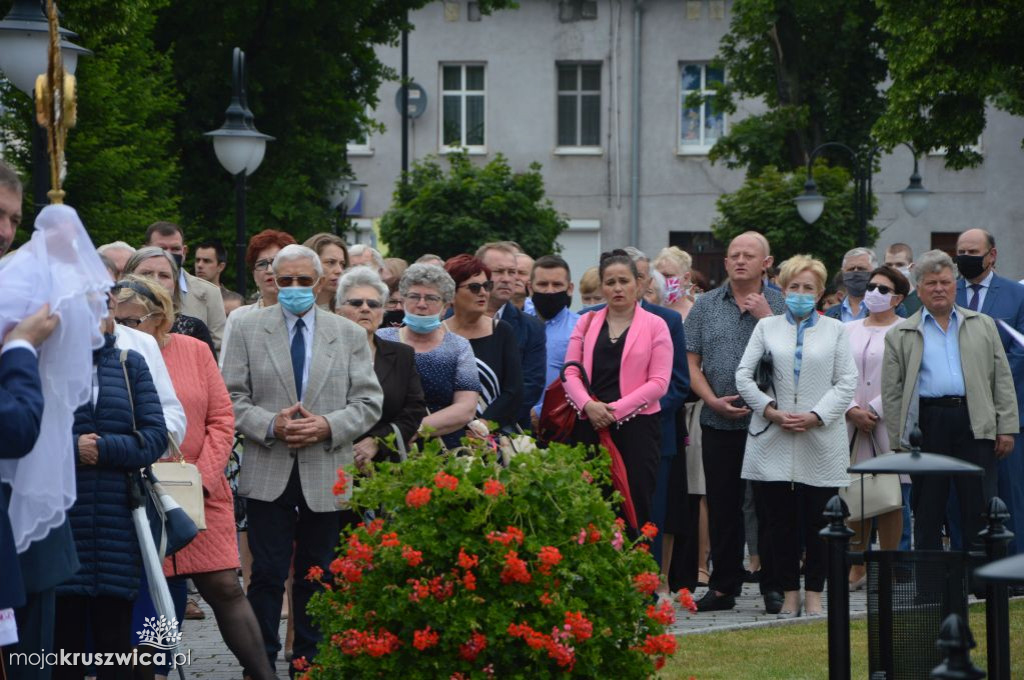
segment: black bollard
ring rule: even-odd
[[[1010,678],[1009,618],[1008,585],[996,581],[989,581],[986,586],[987,660],[988,675],[992,678]],[[999,497],[992,497],[989,503],[986,515],[988,526],[978,534],[985,541],[987,560],[990,563],[1006,557],[1008,543],[1015,535],[1005,528],[1005,522],[1009,519],[1010,515],[1004,502]]]
[[[975,666],[970,660],[970,650],[976,646],[975,642],[968,625],[960,615],[955,613],[949,615],[943,622],[936,645],[944,654],[944,661],[931,671],[930,677],[941,680],[979,680],[986,677],[985,672]]]
[[[823,514],[829,521],[829,525],[819,533],[828,541],[828,654],[829,680],[850,680],[851,674],[849,587],[848,582],[849,561],[847,553],[849,541],[854,532],[846,526],[845,519],[849,514],[848,508],[840,496],[836,495],[829,500]]]

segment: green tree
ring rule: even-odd
[[[888,91],[888,108],[875,127],[880,138],[893,143],[909,139],[918,150],[946,147],[946,166],[956,169],[978,165],[984,160],[972,147],[984,129],[988,103],[1015,116],[1024,115],[1024,49],[1019,30],[1024,21],[1024,4],[1017,2],[964,2],[957,0],[876,0],[882,12],[878,23],[888,34],[885,48],[893,81]]]
[[[428,250],[446,258],[459,253],[472,252],[483,243],[496,240],[515,240],[533,257],[556,251],[555,240],[568,225],[545,196],[540,163],[533,163],[527,172],[513,173],[505,157],[499,153],[484,167],[475,166],[464,153],[448,155],[449,169],[447,175],[436,157],[431,157],[415,162],[406,184],[397,181],[393,206],[382,218],[381,234],[393,255],[413,260]]]
[[[807,172],[784,173],[773,166],[765,166],[758,175],[749,175],[743,186],[736,192],[722,195],[716,203],[721,216],[712,225],[713,233],[718,240],[725,242],[746,231],[756,231],[764,234],[770,243],[777,264],[795,254],[810,254],[822,260],[831,274],[839,270],[843,253],[856,246],[858,230],[853,212],[853,189],[850,183],[850,173],[843,167],[829,167],[821,162],[815,164],[813,175],[819,191],[826,199],[826,209],[813,225],[807,225],[799,215],[793,201],[803,190]],[[878,230],[869,224],[869,242],[877,239]],[[873,215],[876,207],[873,202],[869,212]]]
[[[735,114],[737,98],[758,99],[765,103],[767,111],[733,123],[711,151],[711,160],[723,159],[729,167],[745,167],[755,174],[768,165],[789,169],[801,166],[815,147],[826,141],[841,141],[854,148],[866,145],[872,126],[885,105],[879,87],[886,75],[886,64],[881,51],[882,34],[876,23],[878,11],[874,0],[734,0],[729,33],[721,40],[718,60],[726,68],[726,82],[718,86],[714,105]],[[831,160],[847,166],[850,159],[837,155]]]
[[[81,35],[79,42],[95,53],[78,61],[78,124],[68,135],[66,154],[68,171],[64,185],[67,203],[76,208],[96,244],[118,239],[138,243],[148,224],[158,219],[177,219],[179,200],[178,188],[179,166],[170,118],[180,109],[180,100],[170,75],[170,55],[155,51],[151,37],[157,10],[168,4],[167,0],[80,0],[64,8],[63,22]],[[7,159],[15,164],[31,186],[31,125],[35,125],[31,100],[6,83],[0,97],[7,112],[2,129]],[[25,212],[27,223],[31,222],[31,190],[27,190]],[[29,236],[28,228],[20,231],[22,238]]]

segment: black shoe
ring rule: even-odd
[[[784,597],[783,593],[776,591],[766,591],[763,596],[765,607],[765,612],[768,614],[780,614],[784,601]]]
[[[744,583],[760,583],[761,579],[761,570],[759,569],[753,572],[745,571]]]
[[[732,610],[735,606],[735,597],[731,595],[719,595],[714,589],[709,589],[707,593],[697,602],[697,611],[702,612]]]

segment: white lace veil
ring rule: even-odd
[[[12,486],[9,511],[17,552],[24,552],[32,542],[44,538],[51,530],[64,522],[66,512],[76,499],[75,466],[72,438],[73,413],[77,407],[91,399],[92,352],[103,345],[100,321],[107,315],[106,296],[112,282],[75,210],[65,205],[49,205],[42,210],[36,220],[36,229],[30,241],[0,263],[0,339],[20,321],[46,303],[60,318],[60,324],[39,350],[39,367],[45,403],[40,436],[31,452],[21,459],[0,460],[0,479]]]

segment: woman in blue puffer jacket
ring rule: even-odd
[[[55,648],[71,652],[86,651],[86,630],[91,630],[94,652],[132,652],[132,606],[141,582],[141,555],[131,516],[130,478],[137,470],[159,459],[167,447],[167,434],[159,398],[144,358],[135,352],[114,347],[114,336],[107,334],[104,346],[92,354],[95,371],[92,400],[76,409],[73,430],[77,460],[77,499],[69,513],[81,569],[69,580],[57,588],[55,632]],[[99,679],[130,677],[130,666],[97,666]],[[62,676],[82,678],[86,668],[58,667]]]

